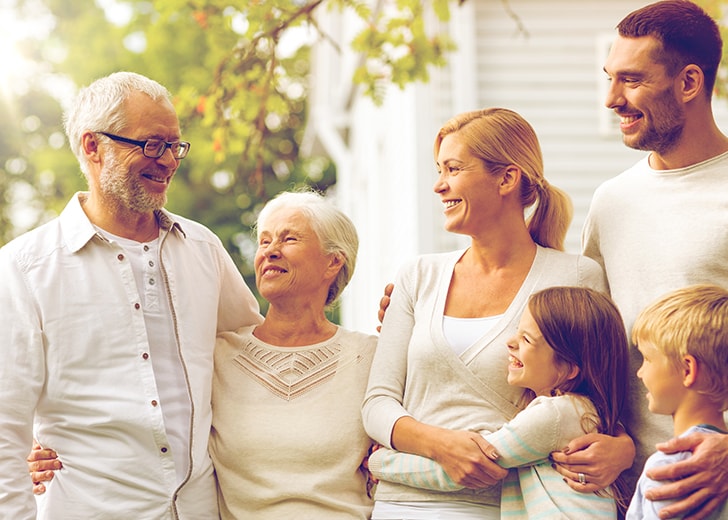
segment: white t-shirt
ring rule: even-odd
[[[120,237],[99,229],[100,233],[109,240],[117,243],[125,250],[131,265],[143,310],[153,370],[166,430],[174,461],[178,482],[182,482],[185,478],[189,467],[189,448],[191,409],[191,404],[185,379],[185,372],[179,355],[165,280],[160,268],[160,238],[144,243]]]

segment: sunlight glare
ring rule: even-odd
[[[17,42],[20,36],[17,32],[16,25],[10,16],[2,11],[0,11],[0,49],[3,49],[3,63],[0,69],[0,95],[5,98],[10,97],[13,93],[15,80],[26,64],[24,59],[17,49]]]
[[[0,3],[0,48],[3,54],[3,62],[0,68],[0,96],[7,100],[21,94],[28,89],[28,85],[36,71],[36,64],[25,56],[22,49],[23,42],[29,39],[41,39],[49,34],[52,24],[49,19],[41,13],[31,17],[20,16],[16,8],[5,3]],[[25,4],[34,7],[37,3],[30,2]]]

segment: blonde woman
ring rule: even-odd
[[[435,136],[434,153],[439,174],[433,189],[443,203],[446,230],[471,237],[471,243],[465,250],[422,256],[406,264],[399,273],[383,325],[363,407],[364,424],[370,436],[385,447],[428,457],[439,463],[454,481],[466,488],[445,494],[380,480],[376,492],[373,519],[467,519],[500,518],[500,481],[507,473],[484,454],[491,448],[476,431],[496,431],[524,406],[523,389],[506,384],[508,357],[504,346],[514,331],[532,293],[553,286],[580,286],[606,291],[603,270],[591,259],[562,252],[563,242],[571,217],[571,204],[566,194],[549,184],[544,177],[540,146],[533,128],[518,114],[508,109],[492,108],[460,114],[446,123]],[[631,464],[632,441],[625,435],[623,452]]]

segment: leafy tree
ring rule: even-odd
[[[57,100],[38,85],[30,84],[12,99],[6,94],[0,97],[0,211],[0,246],[18,234],[59,213],[71,193],[82,188],[85,184],[79,171],[76,160],[67,148],[61,122],[61,108]]]
[[[329,39],[316,22],[315,15],[323,9],[345,9],[362,19],[361,31],[352,37],[351,45],[363,58],[353,77],[364,93],[379,103],[386,84],[402,86],[414,81],[428,81],[428,67],[442,65],[453,44],[445,35],[427,33],[423,21],[427,12],[444,21],[450,16],[451,0],[250,0],[241,3],[228,0],[125,0],[112,5],[125,8],[125,16],[110,21],[105,10],[89,0],[14,0],[17,19],[32,19],[51,16],[53,31],[24,41],[21,48],[38,66],[38,73],[12,104],[0,101],[0,193],[0,243],[59,212],[72,192],[86,185],[62,137],[58,91],[65,77],[80,86],[116,70],[133,70],[157,79],[173,91],[185,138],[193,142],[192,153],[183,161],[170,192],[170,209],[205,223],[219,234],[247,278],[252,272],[249,262],[254,246],[250,240],[250,226],[260,205],[279,191],[306,184],[325,190],[335,182],[335,168],[326,157],[302,157],[299,152],[305,121],[310,49],[305,44],[291,52],[282,52],[286,35],[305,27],[320,39]],[[719,20],[726,0],[699,0]],[[716,89],[723,95],[727,81],[721,76]],[[24,217],[23,227],[17,228],[19,215]],[[512,13],[507,0],[501,0],[505,9]]]
[[[365,58],[353,78],[375,102],[382,102],[383,84],[393,83],[401,87],[411,82],[428,80],[428,66],[441,65],[452,44],[444,35],[428,35],[422,22],[427,8],[443,21],[449,17],[448,0],[434,0],[430,3],[412,0],[380,1],[372,8],[362,0],[252,0],[245,2],[222,0],[131,0],[115,4],[124,15],[111,22],[106,11],[96,3],[71,0],[15,0],[17,18],[37,16],[39,10],[51,15],[54,25],[47,38],[27,39],[22,46],[29,58],[42,65],[42,76],[58,82],[66,77],[79,86],[117,70],[131,70],[150,76],[169,88],[173,95],[185,138],[193,143],[190,155],[182,163],[170,190],[170,209],[206,224],[220,236],[248,280],[252,279],[251,261],[255,247],[250,236],[250,227],[260,206],[280,191],[307,184],[323,191],[335,182],[335,167],[326,157],[302,157],[299,151],[305,125],[309,64],[309,45],[303,45],[284,53],[285,36],[304,27],[317,38],[328,38],[317,24],[315,14],[322,9],[348,9],[362,19],[362,31],[353,37],[351,46]],[[0,104],[0,117],[13,123],[0,129],[0,188],[6,200],[0,203],[0,245],[21,230],[12,226],[22,204],[30,228],[60,211],[72,193],[86,186],[75,160],[62,141],[60,102],[54,88],[37,83],[17,97],[14,118]]]

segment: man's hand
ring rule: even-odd
[[[573,439],[562,452],[551,452],[551,458],[554,462],[554,468],[564,477],[567,484],[574,490],[585,493],[589,493],[604,489],[612,484],[625,469],[631,467],[635,454],[635,448],[632,440],[625,432],[616,437],[596,433],[592,433]],[[583,479],[578,478],[581,473]]]
[[[645,496],[650,500],[678,500],[660,510],[660,518],[666,519],[685,515],[683,520],[701,520],[707,517],[728,499],[728,435],[701,433],[694,433],[688,436],[675,438],[656,446],[659,450],[669,454],[684,451],[692,451],[692,456],[686,460],[663,466],[654,468],[646,475],[653,480],[673,480],[673,481],[647,491]]]
[[[378,318],[380,323],[382,323],[387,309],[390,303],[390,299],[394,286],[391,282],[385,286],[385,287],[383,296],[380,301],[380,307],[378,313]],[[381,324],[377,328],[377,332],[381,332]]]
[[[55,470],[59,470],[63,467],[55,450],[42,448],[38,442],[34,441],[32,449],[27,458],[29,472],[33,485],[33,492],[37,495],[42,494],[47,490],[43,482],[47,482],[53,479]]]

